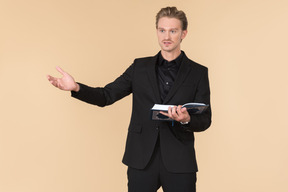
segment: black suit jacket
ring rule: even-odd
[[[161,121],[152,121],[150,115],[150,110],[154,104],[158,103],[180,105],[190,102],[201,102],[210,105],[210,92],[207,68],[188,59],[184,52],[184,54],[181,65],[173,86],[164,101],[161,102],[156,73],[156,68],[157,56],[135,59],[134,63],[119,77],[113,82],[103,87],[92,88],[80,83],[80,92],[72,92],[72,96],[86,102],[100,106],[104,106],[109,105],[122,98],[132,93],[133,95],[133,104],[130,125],[129,125],[125,151],[123,159],[123,163],[131,167],[139,169],[144,169],[148,163],[152,155],[156,143],[159,135],[160,141],[160,145],[163,162],[168,171],[176,173],[195,172],[198,170],[196,161],[194,145],[194,132],[204,131],[211,125],[211,108],[209,107],[204,114],[198,115],[191,115],[191,122],[184,126],[176,121],[173,127],[171,122]]]

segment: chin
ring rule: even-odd
[[[173,52],[175,50],[172,48],[162,48],[163,51],[168,52]]]

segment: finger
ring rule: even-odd
[[[161,111],[160,112],[161,114],[169,117],[169,114],[165,112]]]
[[[48,79],[51,84],[56,87],[59,88],[59,84],[58,79],[51,76],[48,78]]]
[[[181,115],[182,114],[181,107],[179,104],[177,107],[177,111],[178,115]]]
[[[184,113],[188,112],[186,107],[182,108],[181,107],[181,112]]]
[[[178,115],[176,111],[177,110],[177,106],[174,106],[171,111],[171,114],[174,120],[175,118],[175,121],[178,117]]]
[[[47,75],[46,77],[50,82],[50,80],[52,77],[53,76]]]
[[[58,83],[57,79],[55,79],[49,82],[53,83],[51,84],[53,85],[58,88],[59,88],[59,81]]]
[[[60,72],[63,76],[65,73],[65,71],[58,66],[56,68],[58,72]]]
[[[175,106],[173,108],[173,112],[172,110],[173,114],[174,114],[178,116],[177,112],[177,108],[179,107]]]
[[[55,78],[49,75],[47,75],[47,78],[50,83],[54,82],[55,80]]]
[[[172,108],[170,106],[168,109],[168,114],[171,119],[172,117]]]

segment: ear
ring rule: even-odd
[[[188,32],[187,30],[183,30],[181,36],[181,40],[183,40],[186,36]]]

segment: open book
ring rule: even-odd
[[[169,107],[173,107],[176,105],[171,105],[155,104],[151,109],[151,119],[154,120],[171,121],[172,119],[160,113],[160,111],[167,112]],[[185,107],[191,115],[192,114],[200,114],[204,112],[208,107],[209,105],[202,103],[187,103],[182,106],[183,109]]]

